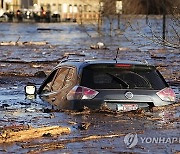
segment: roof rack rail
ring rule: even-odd
[[[66,54],[65,52],[63,56],[67,57],[68,55],[68,57],[72,55],[81,56],[81,57],[85,57],[85,54],[81,53],[71,52],[66,52]]]
[[[60,63],[70,60],[76,60],[74,61],[82,60],[82,59],[72,58],[70,59],[70,56],[76,56],[80,57],[85,57],[86,55],[82,53],[71,52],[67,52],[66,54],[65,52],[60,62]],[[84,58],[83,59],[84,60]]]

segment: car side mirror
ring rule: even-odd
[[[35,85],[33,83],[29,83],[25,86],[24,91],[25,89],[25,94],[27,99],[35,99],[36,97],[36,93],[37,89]]]

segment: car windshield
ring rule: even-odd
[[[81,85],[84,86],[94,89],[149,89],[158,90],[162,89],[166,87],[166,84],[164,80],[159,73],[154,67],[149,67],[140,65],[134,66],[124,66],[108,65],[98,64],[100,65],[95,64],[97,65],[90,65],[84,68],[82,74]]]

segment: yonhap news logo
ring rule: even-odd
[[[135,147],[138,143],[139,142],[143,144],[145,143],[146,144],[172,144],[177,143],[175,144],[180,144],[180,137],[137,137],[139,136],[135,133],[131,133],[127,134],[124,138],[124,142],[127,148],[131,148]]]
[[[124,142],[127,146],[127,148],[131,148],[135,146],[135,144],[136,146],[138,142],[138,138],[136,133],[131,133],[127,134],[124,138]]]

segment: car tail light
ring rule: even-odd
[[[130,64],[115,64],[115,67],[127,67],[128,68],[133,66]]]
[[[85,87],[79,86],[75,86],[67,95],[67,100],[75,100],[79,99],[77,100],[89,99],[93,99],[99,92],[96,91],[92,89]]]
[[[176,96],[174,92],[171,88],[165,88],[160,91],[156,93],[163,101],[166,101],[175,102],[176,98]]]

